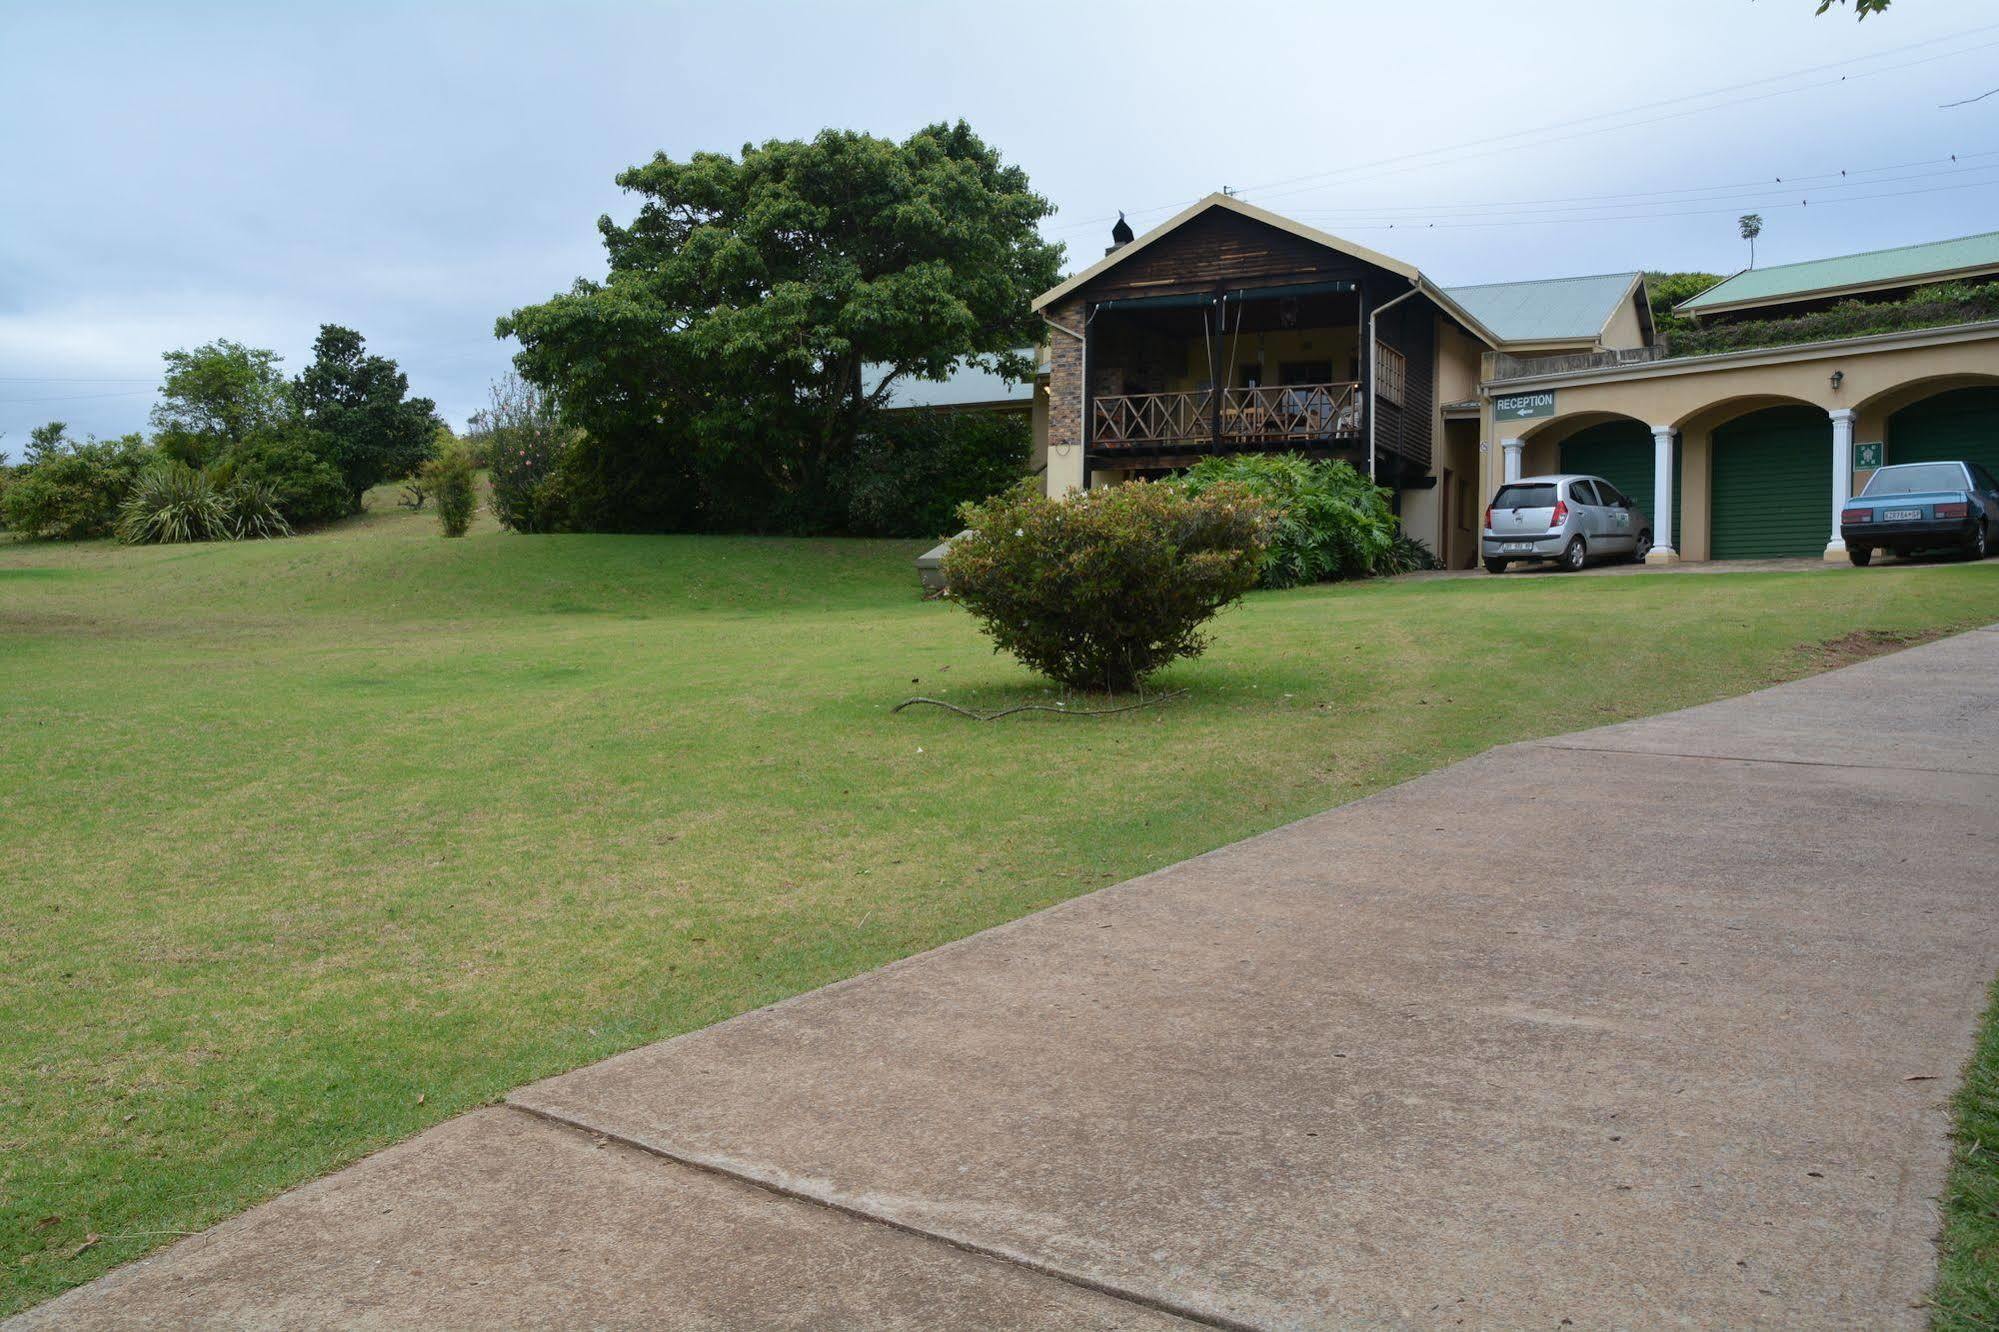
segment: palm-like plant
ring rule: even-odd
[[[152,467],[139,476],[121,507],[116,531],[119,539],[128,544],[171,543],[230,539],[234,534],[231,507],[226,497],[203,472],[178,462]]]
[[[276,488],[267,481],[240,481],[229,489],[227,498],[231,513],[233,536],[239,539],[265,539],[291,536],[292,530],[279,509]]]
[[[1763,227],[1763,219],[1756,213],[1742,215],[1739,219],[1739,235],[1749,243],[1749,267],[1753,270],[1755,259],[1755,242]]]

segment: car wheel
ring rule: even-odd
[[[1585,568],[1587,561],[1587,552],[1584,538],[1574,537],[1565,548],[1560,558],[1560,567],[1565,572],[1576,572]]]
[[[1986,525],[1982,520],[1975,529],[1974,533],[1965,546],[1966,559],[1976,561],[1984,560],[1989,555],[1989,539]]]
[[[1490,574],[1502,574],[1508,566],[1508,562],[1500,559],[1485,559],[1484,564],[1485,570]]]
[[[1631,557],[1633,563],[1643,563],[1646,559],[1653,544],[1651,532],[1643,530],[1637,537]]]
[[[1856,567],[1868,567],[1873,553],[1871,548],[1863,546],[1848,546],[1848,554],[1851,564]]]

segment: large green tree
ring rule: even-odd
[[[1061,248],[1042,239],[1037,226],[1053,209],[963,122],[930,126],[900,141],[829,129],[810,141],[772,141],[732,155],[699,152],[683,163],[663,155],[619,175],[618,183],[644,201],[629,226],[600,218],[609,276],[498,320],[497,333],[519,338],[518,370],[556,395],[572,423],[585,429],[578,467],[614,490],[601,525],[831,525],[840,522],[834,484],[869,419],[903,380],[943,377],[960,361],[1024,379],[1034,371],[1022,350],[1038,337],[1029,301],[1059,278]]]
[[[190,350],[180,349],[164,352],[165,373],[151,419],[159,444],[169,455],[198,467],[255,437],[265,436],[282,428],[291,416],[289,386],[280,368],[281,358],[274,352],[222,338]]]
[[[314,358],[292,385],[292,398],[305,426],[314,433],[314,450],[338,468],[349,490],[352,510],[359,512],[365,491],[383,481],[410,475],[432,455],[439,422],[432,399],[409,397],[407,376],[388,358],[367,353],[362,336],[351,328],[324,324],[313,346]]]

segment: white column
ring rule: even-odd
[[[1848,408],[1830,409],[1832,428],[1832,482],[1830,539],[1825,551],[1825,559],[1845,559],[1847,550],[1841,535],[1841,514],[1850,499],[1851,465],[1855,410]]]
[[[1646,563],[1667,564],[1678,562],[1679,556],[1672,542],[1673,518],[1677,497],[1674,490],[1674,454],[1676,430],[1671,426],[1653,425],[1651,429],[1655,445],[1655,478],[1652,516],[1654,541]]]
[[[1501,440],[1503,459],[1502,482],[1510,482],[1518,480],[1522,473],[1522,460],[1523,444],[1519,439]]]

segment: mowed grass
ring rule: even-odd
[[[1943,1226],[1937,1286],[1932,1309],[1932,1326],[1942,1332],[1986,1332],[1999,1327],[1999,983],[1994,984],[1976,1048],[1964,1069],[1964,1080],[1954,1100],[1955,1138],[1951,1171],[1942,1202]]]
[[[432,518],[389,511],[294,541],[153,549],[0,545],[0,1313],[24,1306],[518,1085],[811,988],[1369,792],[1492,745],[1692,704],[1809,672],[1823,656],[1801,649],[1858,630],[1939,631],[1999,620],[1999,562],[1797,574],[1408,581],[1259,594],[1218,621],[1212,651],[1160,680],[1186,699],[1103,720],[1027,714],[989,725],[895,703],[917,692],[986,706],[1045,696],[1039,683],[988,648],[961,610],[917,599],[910,561],[921,543],[693,538],[505,536],[485,521],[465,541],[440,540]]]

